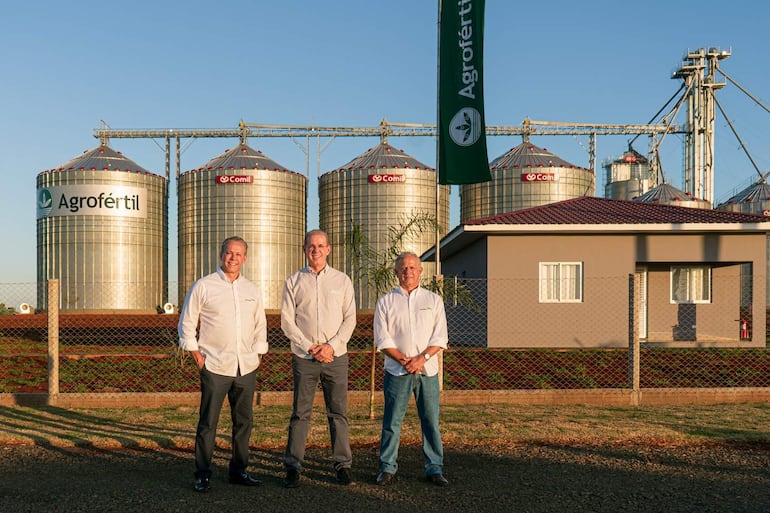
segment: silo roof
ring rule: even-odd
[[[697,201],[692,196],[666,183],[662,183],[643,194],[633,199],[635,201],[645,203],[670,203],[680,201]]]
[[[770,185],[769,185],[763,181],[760,181],[738,193],[730,198],[724,203],[728,204],[760,202],[770,201]]]
[[[295,173],[293,171],[277,163],[259,151],[253,149],[245,144],[239,144],[207,162],[193,171],[218,170],[270,170]]]
[[[355,158],[334,171],[341,171],[359,169],[397,168],[410,169],[422,169],[431,170],[433,169],[407,154],[402,150],[397,149],[390,145],[383,142]]]
[[[556,167],[580,169],[585,169],[570,163],[549,152],[544,148],[538,147],[528,142],[525,142],[513,148],[501,156],[493,160],[490,164],[490,169],[494,170],[501,169],[535,168],[546,167]]]
[[[51,171],[88,170],[123,171],[153,174],[122,154],[105,145],[100,146],[85,152],[79,156],[57,167],[50,170]]]
[[[613,162],[620,163],[641,163],[639,164],[647,163],[648,159],[643,155],[632,148],[630,148]]]

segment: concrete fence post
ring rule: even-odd
[[[629,333],[628,372],[629,386],[631,389],[631,399],[632,405],[637,406],[640,404],[640,357],[639,328],[639,294],[640,280],[638,275],[634,274],[629,274]]]
[[[48,297],[47,303],[48,307],[47,315],[48,339],[48,403],[54,403],[59,393],[59,279],[52,279],[48,281],[47,291]]]

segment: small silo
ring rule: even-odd
[[[391,228],[396,228],[421,215],[426,215],[436,219],[443,234],[447,231],[449,220],[449,186],[440,186],[438,213],[436,188],[437,184],[435,169],[430,168],[402,151],[382,142],[338,169],[330,171],[319,177],[319,223],[322,230],[326,231],[330,238],[332,249],[329,259],[330,265],[352,276],[356,292],[356,302],[359,309],[371,309],[376,305],[376,293],[363,285],[347,254],[346,239],[354,227],[359,227],[371,248],[381,254],[391,243]],[[419,255],[435,245],[436,237],[433,229],[426,229],[405,241],[402,250],[412,251]],[[426,262],[423,266],[423,279],[429,279],[435,272],[435,264]]]
[[[633,198],[633,201],[655,204],[672,205],[691,208],[697,208],[708,209],[712,208],[710,203],[705,200],[696,198],[666,183],[661,183],[640,196]]]
[[[154,311],[167,301],[168,195],[168,178],[151,173],[106,145],[102,145],[58,167],[41,173],[37,177],[37,275],[39,284],[55,277],[60,280],[60,310],[109,310]],[[40,292],[38,308],[47,308],[46,295]]]
[[[286,277],[304,265],[303,244],[306,222],[307,178],[302,174],[289,170],[245,144],[239,144],[198,168],[180,174],[178,181],[178,249],[179,297],[181,302],[190,286],[195,280],[216,270],[219,265],[219,253],[222,240],[232,236],[240,236],[249,244],[247,260],[242,269],[243,274],[262,288],[266,309],[280,309],[282,286]]]
[[[583,196],[593,196],[595,191],[595,176],[592,170],[576,166],[529,142],[525,136],[523,143],[494,160],[490,165],[492,180],[488,182],[460,185],[461,207],[461,222],[477,219]]]
[[[628,150],[618,158],[603,164],[606,177],[604,191],[605,197],[611,199],[630,200],[648,191],[651,187],[650,168],[649,160],[629,146]]]
[[[766,183],[764,178],[749,187],[736,194],[723,203],[718,206],[716,210],[750,213],[761,215],[770,215],[770,186]]]

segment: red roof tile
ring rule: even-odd
[[[490,225],[494,224],[531,225],[582,224],[673,224],[696,223],[753,223],[770,221],[770,218],[759,215],[746,213],[643,203],[632,201],[618,200],[587,196],[576,198],[466,222],[465,225]]]

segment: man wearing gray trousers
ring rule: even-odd
[[[192,285],[185,299],[180,315],[178,327],[180,348],[190,352],[200,371],[201,393],[199,417],[195,440],[195,492],[206,492],[210,490],[211,465],[218,422],[224,398],[228,399],[232,417],[232,454],[228,469],[230,483],[248,486],[258,486],[262,482],[246,472],[249,456],[249,442],[253,424],[253,403],[256,384],[256,371],[262,356],[268,351],[265,310],[260,288],[241,274],[240,269],[247,256],[247,244],[241,237],[231,237],[223,241],[220,252],[220,268],[215,272],[201,278]]]
[[[299,484],[316,387],[320,381],[325,402],[337,483],[345,485],[353,484],[351,471],[352,455],[349,440],[349,427],[347,415],[348,364],[347,344],[356,325],[356,313],[352,282],[347,275],[327,265],[326,261],[331,249],[326,233],[320,230],[312,230],[306,235],[303,249],[309,265],[286,278],[282,297],[281,328],[291,343],[294,384],[293,409],[289,426],[288,439],[284,457],[286,476],[283,483],[285,488],[296,488]]]

